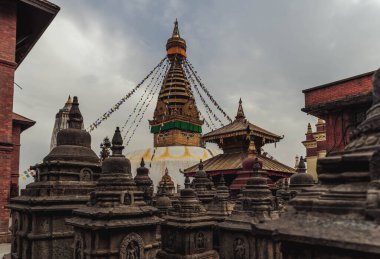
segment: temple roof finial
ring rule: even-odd
[[[81,129],[83,121],[83,118],[81,113],[79,109],[79,104],[77,96],[74,96],[71,108],[69,112],[69,121],[68,119],[69,128],[77,129]]]
[[[176,37],[180,38],[180,35],[178,26],[178,22],[177,17],[174,23],[174,27],[172,37]]]
[[[305,163],[303,156],[301,156],[299,162],[297,169],[297,172],[300,173],[306,173],[306,167],[304,161]]]
[[[248,156],[249,158],[253,158],[256,157],[257,153],[256,146],[255,147],[255,142],[252,140],[250,140],[248,150]]]
[[[190,179],[188,175],[186,175],[185,180],[185,189],[189,189],[190,187]]]
[[[143,156],[140,163],[140,167],[144,167],[145,165],[144,159]]]
[[[241,120],[245,119],[245,116],[244,111],[242,105],[242,101],[240,97],[239,104],[237,114],[235,117],[237,120]]]
[[[73,101],[72,100],[71,95],[69,95],[68,100],[67,99],[66,104],[72,104]]]
[[[307,128],[307,133],[305,134],[311,134],[312,132],[311,124],[309,122]]]
[[[112,139],[112,145],[111,149],[113,153],[113,156],[118,155],[122,155],[122,150],[124,149],[122,136],[121,135],[119,127],[116,127],[116,129],[114,135]]]
[[[200,164],[199,162],[198,168],[199,170],[203,170],[204,168],[203,162],[201,158],[200,160]]]

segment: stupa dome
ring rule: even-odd
[[[148,148],[125,153],[125,156],[130,160],[133,174],[135,174],[137,169],[140,165],[141,159],[143,158],[145,162],[145,166],[150,169],[150,178],[153,180],[154,188],[156,188],[164,175],[167,168],[170,173],[171,181],[174,181],[174,186],[181,185],[181,188],[184,188],[183,183],[185,178],[181,171],[196,164],[201,160],[206,160],[222,152],[218,149],[210,149],[194,146],[168,146],[164,147]]]

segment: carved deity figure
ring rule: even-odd
[[[74,259],[82,259],[82,245],[80,241],[81,240],[78,240],[75,245]]]
[[[241,238],[236,238],[233,244],[233,249],[234,259],[245,259],[246,250],[244,242]]]
[[[202,232],[198,232],[200,233],[197,233],[195,242],[196,244],[196,248],[201,249],[205,248],[205,241],[204,234]]]
[[[127,248],[126,259],[140,259],[139,248],[138,244],[135,243],[137,242],[132,241],[128,244]]]

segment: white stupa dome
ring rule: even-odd
[[[185,176],[180,171],[197,164],[201,159],[204,161],[222,152],[218,149],[210,149],[193,146],[169,146],[167,147],[161,147],[142,149],[126,153],[125,156],[130,160],[132,169],[133,176],[135,176],[137,167],[140,167],[141,158],[144,158],[145,165],[150,171],[149,177],[153,180],[154,188],[156,189],[159,182],[165,173],[165,169],[167,168],[176,188],[179,184],[183,189]]]

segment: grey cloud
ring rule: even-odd
[[[165,43],[171,32],[174,19],[179,18],[181,34],[187,40],[189,58],[210,91],[231,116],[235,115],[239,97],[243,97],[245,112],[250,121],[276,133],[285,135],[285,139],[278,144],[277,149],[271,146],[266,149],[279,160],[292,166],[296,154],[303,155],[305,150],[301,143],[304,138],[307,122],[314,122],[314,118],[301,112],[303,101],[302,89],[372,70],[379,66],[378,44],[380,36],[377,32],[380,24],[380,6],[377,1],[306,1],[302,0],[286,1],[152,1],[93,1],[61,1],[54,1],[61,6],[61,11],[27,58],[17,71],[16,82],[23,86],[24,90],[15,89],[15,111],[37,121],[35,126],[22,134],[21,170],[40,161],[47,153],[55,114],[63,105],[69,94],[79,96],[80,106],[87,125],[107,110],[144,77],[159,61],[165,54]],[[114,116],[93,133],[93,147],[98,153],[98,146],[103,137],[112,135],[114,128],[121,125],[139,99],[135,97],[120,108]],[[141,129],[127,149],[132,150],[138,147],[153,145],[147,121],[151,116],[154,107],[150,107],[141,125]]]

